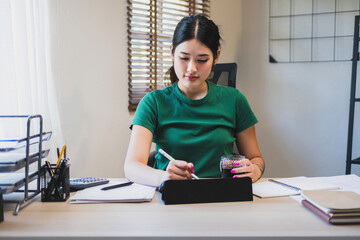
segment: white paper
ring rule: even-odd
[[[24,159],[26,157],[26,153],[16,153],[10,152],[3,154],[5,153],[0,154],[0,164],[7,163],[15,163],[20,160]]]
[[[153,199],[156,189],[156,187],[149,186],[135,183],[129,186],[122,187],[104,191],[102,188],[122,183],[129,182],[125,179],[115,179],[106,184],[97,186],[84,189],[79,191],[74,195],[70,199],[70,203],[94,203],[117,202],[143,202],[150,201]]]
[[[360,194],[360,177],[354,174],[350,174],[352,175],[344,175],[325,177],[316,177],[320,180],[328,183],[334,185],[338,186],[340,191],[350,191]]]
[[[21,153],[13,152],[9,152],[5,153],[0,153],[0,164],[15,164],[20,161],[26,159],[26,154],[25,152]],[[33,152],[29,154],[29,158],[31,159],[32,158],[37,157],[38,152]],[[44,154],[42,154],[43,158],[44,156]],[[47,154],[45,155],[46,157],[47,155]]]
[[[294,178],[289,178],[277,179],[277,181],[299,188],[302,190],[330,190],[337,189],[340,187],[335,184],[330,183],[324,179],[320,177],[292,177]]]
[[[0,143],[0,150],[7,152],[8,151],[18,149],[26,146],[27,143],[24,137],[23,139],[19,140],[1,140]],[[42,141],[47,141],[51,138],[52,132],[46,132],[46,133],[42,135]],[[30,140],[29,144],[31,145],[35,144],[39,142],[39,137],[33,137],[35,138],[30,138]]]
[[[288,196],[296,194],[300,194],[298,191],[288,188],[276,183],[267,181],[263,181],[265,182],[254,183],[253,186],[253,194],[257,196],[262,198],[273,197]]]
[[[14,185],[20,181],[25,179],[25,174],[24,172],[20,173],[19,172],[13,173],[15,172],[12,172],[8,173],[1,173],[0,176],[0,185],[5,185],[3,186],[10,185]],[[29,175],[30,177],[34,175],[36,173],[34,172],[29,172]]]
[[[337,185],[329,183],[325,179],[315,177],[309,178],[301,176],[300,177],[286,178],[276,179],[276,181],[284,183],[298,188],[302,190],[327,190],[336,189],[340,188]],[[293,189],[287,187],[275,182],[265,181],[266,182],[253,183],[253,194],[257,196],[262,198],[273,197],[279,197],[284,196],[299,195],[301,191],[297,191]]]

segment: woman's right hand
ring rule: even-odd
[[[186,179],[190,179],[192,178],[191,173],[193,173],[193,164],[182,160],[172,160],[174,161],[170,161],[164,173],[164,181],[170,179],[182,179],[182,180]]]

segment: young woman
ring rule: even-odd
[[[213,66],[217,63],[220,53],[220,36],[218,28],[212,21],[201,15],[194,15],[182,19],[178,24],[175,30],[171,47],[173,66],[169,71],[172,85],[166,88],[148,93],[139,104],[130,127],[132,132],[124,167],[126,177],[132,181],[149,185],[158,186],[167,179],[191,179],[191,173],[195,173],[199,177],[220,177],[219,161],[222,155],[230,155],[233,151],[233,143],[235,139],[239,152],[247,158],[241,161],[239,165],[246,165],[235,169],[236,177],[250,177],[254,183],[261,177],[264,167],[264,162],[261,156],[257,143],[254,124],[258,123],[245,97],[235,88],[219,86],[207,81]],[[147,165],[150,150],[152,141],[156,143],[156,150],[163,149],[176,160],[170,161],[159,153],[155,156],[156,161],[153,168]]]

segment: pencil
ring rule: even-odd
[[[66,145],[64,145],[58,158],[57,165],[56,163],[56,168],[57,168],[61,160],[61,159],[66,147]]]
[[[159,152],[165,157],[169,160],[171,161],[175,161],[176,160],[162,149],[159,149]],[[191,175],[194,179],[198,179],[200,178],[195,175],[196,174],[191,173]]]

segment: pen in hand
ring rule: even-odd
[[[165,157],[169,160],[171,161],[175,161],[176,160],[162,149],[159,149],[159,152]],[[194,179],[198,179],[200,178],[195,175],[196,174],[191,173],[192,178]]]
[[[123,183],[115,185],[105,187],[100,190],[107,190],[123,187],[128,186],[134,183],[130,181],[130,182]]]

